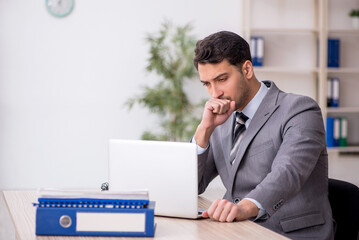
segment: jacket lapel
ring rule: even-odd
[[[267,94],[262,101],[253,118],[240,143],[238,151],[233,166],[229,162],[229,155],[226,161],[230,166],[230,176],[232,187],[231,185],[230,191],[232,192],[234,182],[237,170],[248,147],[251,142],[258,132],[263,126],[267,121],[275,110],[280,106],[277,103],[277,99],[279,90],[273,82],[270,82],[271,86]]]

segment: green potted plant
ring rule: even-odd
[[[192,27],[188,24],[182,27],[177,27],[167,21],[161,27],[158,33],[148,34],[146,41],[150,46],[148,64],[146,70],[151,73],[156,73],[160,79],[154,87],[144,86],[141,94],[130,99],[125,103],[130,109],[136,103],[148,109],[159,116],[159,128],[153,127],[157,131],[145,131],[142,135],[142,139],[147,140],[186,141],[188,141],[194,132],[195,128],[199,122],[199,118],[194,116],[194,112],[199,105],[195,105],[191,104],[183,88],[185,82],[192,79],[197,75],[193,63],[194,50],[196,41],[194,37],[190,34]]]
[[[352,9],[349,13],[350,18],[351,17],[354,30],[355,29],[359,29],[359,9]]]

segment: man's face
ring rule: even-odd
[[[230,100],[235,101],[236,105],[236,109],[242,110],[249,101],[250,88],[247,81],[244,76],[235,65],[231,65],[226,59],[221,62],[217,64],[212,64],[208,63],[204,64],[198,64],[198,70],[201,81],[206,88],[209,94],[213,98],[226,99]]]

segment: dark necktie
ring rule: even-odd
[[[236,155],[238,149],[239,143],[237,143],[240,135],[245,131],[245,123],[248,119],[247,115],[246,117],[242,112],[236,112],[235,115],[236,115],[234,127],[233,129],[232,146],[230,154],[230,159],[231,163],[232,163]]]

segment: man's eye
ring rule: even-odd
[[[210,83],[206,82],[201,83],[204,85],[202,86],[209,86],[209,84]]]
[[[224,81],[228,78],[220,78],[219,81]]]

